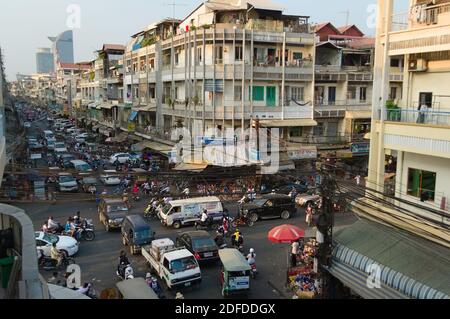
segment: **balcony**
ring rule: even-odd
[[[450,109],[447,111],[439,111],[429,107],[429,109],[422,111],[415,109],[401,109],[387,110],[386,115],[387,122],[388,121],[406,123],[412,123],[421,125],[442,126],[446,126],[450,127]]]
[[[335,136],[309,136],[295,137],[291,137],[290,140],[291,142],[309,144],[318,144],[329,145],[344,144],[348,144],[352,142],[353,141],[353,137],[352,136],[347,134],[340,133]]]
[[[428,6],[423,8],[419,7],[410,9],[415,13],[406,12],[393,15],[392,17],[389,56],[430,52],[445,51],[450,49],[450,34],[448,26],[450,23],[450,1],[445,2],[437,5]]]

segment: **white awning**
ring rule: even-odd
[[[100,108],[105,109],[113,109],[111,108],[115,106],[114,105],[110,103],[105,103],[107,104],[102,104],[101,103]]]
[[[179,163],[174,169],[174,170],[179,171],[184,171],[201,172],[208,167],[208,164],[204,163],[200,164],[186,163]]]
[[[311,119],[290,119],[286,120],[260,120],[260,126],[263,127],[294,127],[307,126],[317,126],[318,124],[315,120]]]

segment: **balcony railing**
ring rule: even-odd
[[[372,101],[366,100],[347,99],[349,100],[333,100],[335,101],[329,100],[316,100],[315,103],[316,107],[327,106],[345,106],[343,107],[352,106],[370,106]]]
[[[450,126],[450,111],[437,111],[431,108],[425,110],[403,109],[386,110],[386,119],[387,121],[407,123],[413,123],[418,124],[429,125]]]
[[[410,12],[406,12],[395,14],[392,17],[391,31],[401,31],[410,28],[418,28],[422,27],[426,25],[433,25],[441,23],[440,18],[442,18],[444,14],[448,15],[447,18],[450,19],[450,2],[447,2],[436,5],[426,7],[422,7],[419,5],[411,9],[411,14]]]

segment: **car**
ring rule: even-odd
[[[120,229],[122,225],[123,219],[127,216],[129,212],[128,208],[126,204],[122,198],[102,198],[99,203],[98,208],[99,219],[101,223],[105,226],[105,230],[108,232],[114,229]]]
[[[55,148],[55,141],[53,140],[49,140],[51,141],[47,141],[47,146],[48,150],[53,151]]]
[[[36,248],[42,250],[45,256],[49,256],[51,255],[50,251],[53,244],[56,243],[56,247],[60,252],[65,254],[68,256],[74,256],[78,252],[79,246],[78,241],[72,237],[66,236],[60,236],[39,231],[40,232],[35,232]]]
[[[115,170],[105,170],[101,176],[100,175],[100,180],[103,184],[112,186],[119,185],[121,182],[120,176],[118,174]]]
[[[66,153],[64,154],[63,154],[59,157],[61,158],[63,163],[62,164],[63,168],[70,168],[71,166],[71,161],[74,160],[75,160],[75,158],[72,154]]]
[[[129,246],[131,255],[141,252],[141,247],[149,245],[155,238],[155,233],[152,228],[147,222],[141,215],[130,215],[126,216],[122,224],[121,230],[122,236],[122,242],[124,246]]]
[[[280,194],[271,194],[267,195],[264,195],[260,198],[256,199],[252,202],[245,204],[241,205],[240,209],[243,214],[249,216],[250,220],[254,222],[258,221],[260,219],[277,218],[281,218],[286,220],[292,217],[297,211],[295,203],[288,195]]]
[[[131,155],[127,153],[116,153],[112,155],[109,160],[110,164],[114,164],[113,165],[117,162],[121,163],[119,164],[123,164],[125,163],[129,160],[131,159]]]
[[[84,193],[90,193],[90,187],[93,186],[94,186],[96,192],[98,181],[95,177],[89,176],[85,176],[87,177],[83,177],[79,182],[80,185]]]
[[[89,137],[89,134],[87,133],[81,133],[79,134],[75,137],[84,138],[85,139]]]
[[[176,247],[184,247],[190,251],[194,256],[196,260],[200,262],[202,261],[217,260],[219,259],[218,248],[215,242],[209,233],[205,231],[190,231],[179,234],[176,240]]]
[[[83,173],[88,172],[92,172],[92,169],[90,165],[84,161],[80,160],[71,160],[70,163],[71,163],[70,168],[74,169],[78,172]]]
[[[311,192],[309,193],[297,195],[296,199],[295,197],[295,202],[298,206],[302,207],[306,207],[309,204],[313,205],[321,199],[321,196],[317,193]]]
[[[29,142],[29,148],[32,150],[38,150],[43,148],[44,146],[44,145],[36,141]]]
[[[27,128],[31,128],[31,123],[29,122],[24,122],[24,127]]]
[[[308,191],[308,185],[306,182],[302,181],[298,184],[296,183],[292,183],[281,185],[280,185],[271,189],[265,189],[267,190],[260,192],[263,194],[268,194],[274,192],[278,194],[283,194],[287,195],[291,192],[294,187],[298,194],[299,193],[304,193]]]
[[[68,151],[65,143],[63,142],[55,142],[54,147],[55,152],[62,153],[67,153]]]
[[[71,174],[67,173],[59,173],[58,178],[58,183],[59,191],[62,192],[77,192],[78,190],[78,184],[76,180]]]

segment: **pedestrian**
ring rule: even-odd
[[[359,174],[354,178],[355,180],[357,185],[359,186],[361,181],[361,177]]]
[[[309,228],[311,226],[312,220],[313,210],[311,204],[308,204],[307,208],[306,209],[306,222]]]
[[[300,251],[300,246],[298,241],[294,241],[291,246],[292,246],[291,253],[291,267],[296,267],[297,265],[297,256],[299,255]]]

